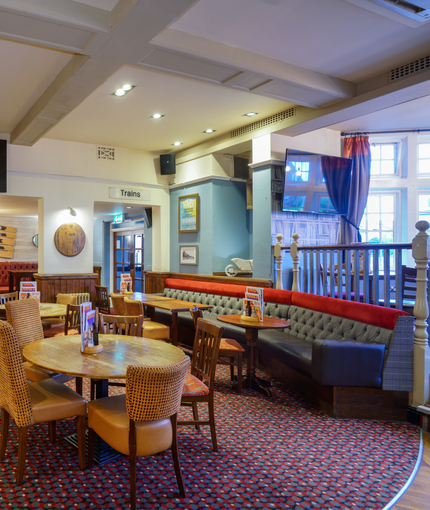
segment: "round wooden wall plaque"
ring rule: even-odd
[[[55,233],[54,238],[55,245],[58,251],[63,255],[71,257],[79,254],[83,249],[85,245],[85,234],[81,226],[75,223],[67,223],[60,226]]]

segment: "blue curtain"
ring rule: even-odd
[[[322,156],[321,161],[321,168],[323,176],[326,182],[326,186],[329,197],[337,213],[342,217],[346,217],[349,211],[350,201],[350,189],[351,183],[352,159],[324,156]]]

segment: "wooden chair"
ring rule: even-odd
[[[111,313],[109,297],[108,287],[104,286],[95,285],[96,297],[96,306],[99,310],[99,314],[109,314]]]
[[[86,400],[68,387],[52,379],[47,379],[29,384],[27,380],[17,339],[14,330],[10,324],[0,321],[0,371],[2,375],[0,379],[0,404],[2,411],[0,459],[4,461],[7,445],[10,416],[14,420],[18,429],[18,457],[16,477],[16,485],[22,485],[25,467],[28,427],[34,423],[49,422],[49,426],[51,442],[55,442],[55,420],[73,417],[77,417],[78,448],[79,466],[81,470],[85,470],[85,436]]]
[[[148,318],[144,318],[142,336],[146,338],[150,338],[154,339],[170,341],[170,329],[167,325],[152,321]],[[125,297],[124,301],[126,308],[126,315],[144,315],[143,305],[141,301],[135,300]]]
[[[179,421],[177,425],[195,425],[197,430],[201,424],[210,426],[213,447],[214,451],[218,451],[216,435],[214,409],[214,384],[216,368],[221,340],[224,331],[224,327],[219,327],[203,319],[198,318],[193,348],[193,353],[191,363],[191,373],[187,373],[182,394],[181,405],[193,406],[193,420]],[[208,406],[208,419],[199,419],[197,403],[206,403]]]
[[[222,338],[221,341],[219,351],[219,355],[222,359],[218,359],[217,364],[230,366],[230,373],[231,381],[237,380],[237,389],[238,394],[241,394],[242,390],[242,356],[244,352],[244,349],[236,340],[228,338]],[[197,321],[199,318],[203,318],[203,314],[201,310],[196,307],[189,310],[193,318],[195,327],[197,327]],[[237,366],[237,379],[234,374],[234,367]]]
[[[93,401],[88,403],[89,446],[88,453],[88,465],[92,466],[96,433],[114,449],[130,457],[130,488],[131,510],[136,509],[136,457],[153,455],[164,451],[171,447],[176,477],[181,497],[185,497],[185,489],[180,466],[177,442],[177,415],[180,405],[185,376],[190,364],[189,358],[184,356],[180,361],[167,366],[143,366],[129,365],[127,369],[126,386],[126,393],[124,394]]]
[[[66,315],[63,320],[61,324],[54,324],[48,329],[44,329],[45,338],[49,338],[57,336],[72,335],[80,334],[80,305],[74,304],[67,304]]]
[[[7,321],[13,328],[21,351],[28,343],[45,338],[40,316],[38,303],[36,299],[30,298],[28,299],[10,301],[5,304],[6,309]],[[24,362],[24,368],[26,373],[27,379],[33,382],[53,377],[61,382],[66,382],[73,377],[50,372],[28,362]]]
[[[417,279],[417,269],[413,267],[409,267],[403,264],[402,269],[402,287],[401,291],[403,307],[403,310],[413,315],[416,298],[417,286],[416,277]],[[427,271],[427,279],[430,279],[430,268]],[[429,294],[428,296],[428,300],[430,298]],[[427,289],[427,295],[429,293]]]
[[[0,294],[0,304],[2,305],[9,301],[19,300],[18,299],[18,291],[8,293]],[[0,310],[0,319],[5,319],[6,317],[6,311],[4,310]]]
[[[56,297],[56,304],[63,304],[68,305],[66,304],[76,305],[77,301],[77,296],[67,294],[63,294],[59,293]],[[44,329],[48,329],[52,326],[63,326],[64,330],[65,316],[60,318],[49,318],[43,319],[42,324]],[[53,336],[55,335],[50,335]]]
[[[142,331],[143,317],[142,315],[136,316],[128,316],[106,315],[100,314],[99,320],[100,324],[100,333],[104,334],[125,335],[142,337]],[[90,399],[94,401],[95,393],[95,381],[91,378],[90,393]],[[124,387],[126,383],[109,381],[107,386],[115,386]]]

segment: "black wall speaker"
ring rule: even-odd
[[[176,173],[175,164],[175,155],[174,153],[172,154],[164,154],[160,155],[160,165],[161,175],[169,175],[174,174]]]
[[[143,214],[146,228],[151,228],[152,226],[152,208],[146,208],[148,209],[144,209]]]
[[[6,140],[0,140],[0,192],[7,192],[7,162],[6,158],[7,150],[7,144]]]
[[[249,179],[249,169],[248,165],[249,163],[248,159],[237,157],[235,155],[234,160],[234,177],[236,178],[245,179]]]

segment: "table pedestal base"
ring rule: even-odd
[[[269,397],[273,396],[269,388],[272,384],[271,382],[260,378],[254,374],[251,376],[246,376],[243,383],[245,387],[253,389]]]
[[[99,465],[109,462],[117,458],[123,454],[117,451],[112,448],[104,441],[98,436],[96,436],[94,452],[94,457],[93,462]],[[78,448],[77,433],[72,434],[72,435],[65,437],[65,441],[72,446],[77,449]],[[86,456],[88,459],[88,430],[86,433]]]

